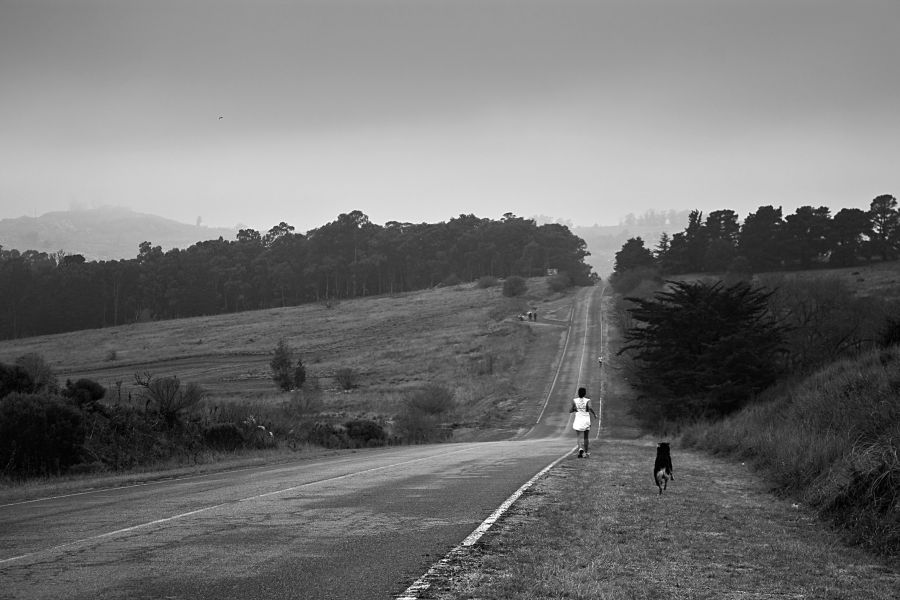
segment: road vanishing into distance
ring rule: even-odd
[[[368,450],[316,459],[88,491],[0,506],[0,598],[143,599],[388,599],[410,594],[409,589],[428,569],[474,533],[518,491],[554,461],[569,459],[576,444],[567,407],[579,384],[597,389],[600,376],[596,358],[601,354],[603,287],[579,289],[568,321],[541,323],[567,330],[558,364],[548,366],[548,385],[534,401],[541,407],[534,427],[507,441],[415,446]]]

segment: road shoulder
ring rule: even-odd
[[[673,450],[676,478],[660,497],[651,475],[655,443],[644,440],[602,442],[589,459],[568,458],[539,481],[475,547],[455,560],[433,579],[427,598],[599,598],[895,598],[900,585],[900,571],[844,544],[811,511],[771,494],[765,482],[742,465],[695,452]]]

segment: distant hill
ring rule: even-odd
[[[615,264],[615,255],[630,238],[639,237],[643,239],[645,247],[652,250],[656,247],[663,232],[671,234],[681,231],[684,226],[670,225],[621,225],[607,226],[595,225],[591,227],[585,227],[575,226],[571,228],[572,233],[585,241],[586,246],[591,255],[585,259],[585,263],[590,265],[596,273],[605,279],[613,272]]]
[[[615,255],[630,238],[640,237],[644,242],[645,248],[652,250],[656,248],[661,235],[665,232],[670,236],[683,230],[687,224],[691,210],[649,210],[640,215],[629,214],[617,225],[569,226],[572,233],[584,240],[588,250],[591,254],[585,261],[599,275],[605,279],[614,271]]]
[[[33,250],[50,253],[62,250],[70,254],[82,254],[89,260],[112,260],[133,258],[137,256],[140,242],[147,241],[166,250],[173,248],[186,248],[200,241],[222,238],[230,240],[236,238],[236,230],[225,228],[214,228],[185,224],[153,215],[139,213],[123,207],[105,207],[101,208],[52,212],[36,217],[24,217],[0,220],[0,244],[4,249]]]

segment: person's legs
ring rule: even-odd
[[[587,453],[589,452],[589,430],[585,430],[583,433],[583,446],[582,446],[586,454]]]

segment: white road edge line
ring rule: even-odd
[[[454,558],[463,553],[466,548],[475,544],[490,528],[512,505],[518,498],[540,478],[563,460],[571,455],[571,450],[567,452],[539,472],[524,484],[505,501],[467,537],[461,543],[451,550],[440,560],[436,563],[423,575],[411,585],[399,596],[394,600],[419,600],[419,594],[427,590],[432,585],[427,581],[440,570],[448,565]]]
[[[210,506],[179,514],[84,538],[17,556],[0,559],[1,565],[42,554],[49,553],[73,546],[110,537],[140,529],[146,528],[219,508],[223,506],[241,503],[259,499],[322,483],[330,482],[358,475],[422,461],[437,457],[442,457],[472,450],[471,446],[462,449],[381,466],[360,471],[356,471],[333,477],[309,482],[302,484]]]

